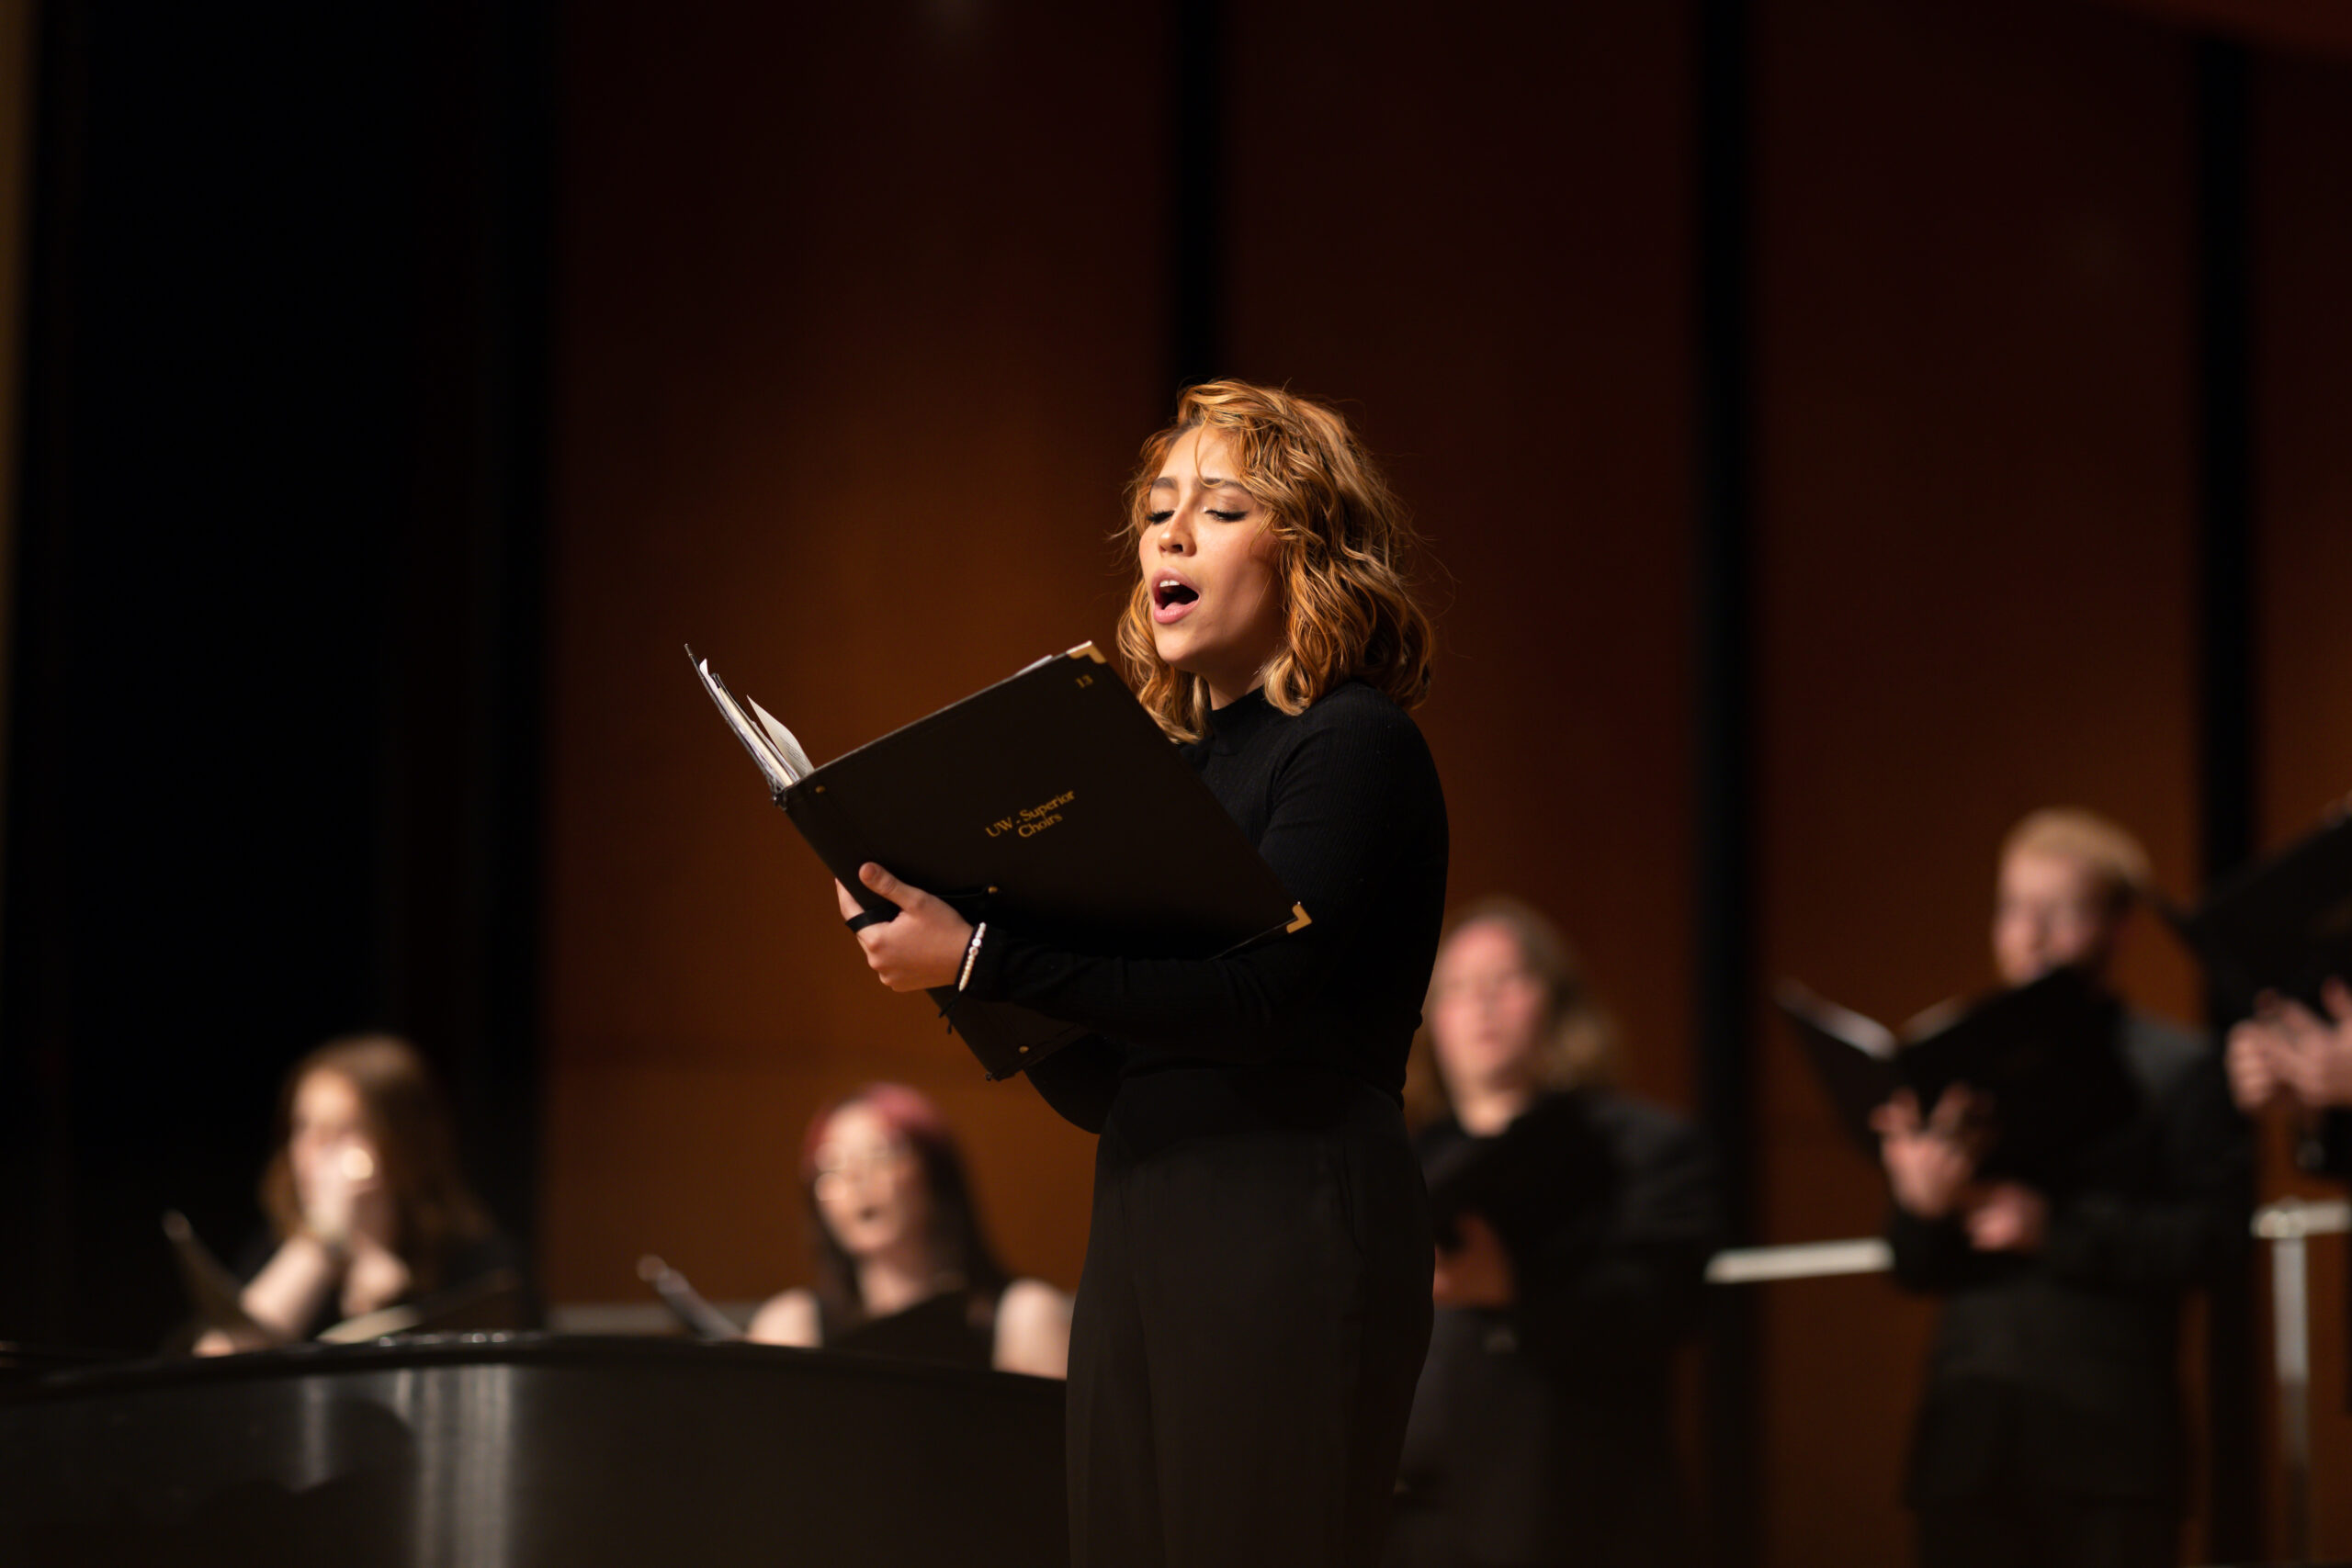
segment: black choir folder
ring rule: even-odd
[[[2174,919],[2231,1016],[2246,1016],[2260,993],[2271,990],[2317,1007],[2322,983],[2330,976],[2352,979],[2352,800],[2339,804],[2325,821],[2279,853],[2242,870],[2215,886],[2191,913]]]
[[[706,689],[767,781],[772,796],[830,871],[869,911],[888,916],[896,908],[857,880],[866,862],[955,904],[966,919],[997,920],[1048,945],[1100,956],[1207,958],[1303,929],[1309,917],[1091,643],[1033,664],[1012,677],[816,768],[793,736],[755,703],[740,703],[704,660],[694,661]],[[961,998],[951,986],[930,992],[992,1079],[1020,1071],[1087,1032],[1019,1006]]]
[[[2116,999],[2079,969],[2061,968],[2024,986],[1933,1010],[1905,1038],[1872,1020],[1828,1002],[1792,981],[1784,981],[1775,995],[1847,1132],[1876,1160],[1879,1142],[1870,1116],[1899,1089],[1911,1089],[1925,1116],[1946,1089],[1959,1082],[1989,1098],[1996,1139],[1983,1165],[1990,1174],[2049,1176],[2088,1142],[2122,1124],[2136,1108],[2136,1093],[2115,1047],[2121,1015]]]

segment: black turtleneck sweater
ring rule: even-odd
[[[1414,722],[1382,693],[1350,682],[1295,716],[1280,713],[1259,690],[1211,714],[1209,734],[1180,750],[1312,919],[1308,928],[1220,958],[1095,957],[1044,947],[990,925],[967,989],[978,999],[1012,1001],[1097,1032],[1031,1068],[1029,1077],[1057,1111],[1080,1125],[1099,1132],[1122,1077],[1175,1067],[1212,1065],[1311,1066],[1349,1072],[1397,1098],[1442,926],[1448,841],[1443,795],[1429,750]],[[1181,878],[1186,868],[1170,864],[1156,874]]]

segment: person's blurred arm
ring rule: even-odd
[[[792,1289],[773,1297],[757,1310],[744,1337],[752,1342],[799,1348],[819,1348],[820,1329],[815,1296],[805,1289]]]
[[[272,1343],[288,1343],[300,1338],[341,1284],[347,1261],[347,1251],[306,1230],[287,1239],[243,1291],[240,1301],[249,1317],[271,1337]]]
[[[241,1292],[240,1304],[273,1344],[299,1340],[349,1281],[367,1298],[367,1309],[396,1299],[408,1283],[408,1271],[390,1247],[394,1212],[373,1150],[354,1143],[322,1161],[299,1232],[285,1239]],[[197,1347],[198,1354],[257,1348],[232,1340],[223,1348],[209,1335]]]
[[[1024,1278],[1009,1284],[999,1300],[992,1362],[997,1370],[1057,1379],[1067,1377],[1071,1305],[1069,1298],[1043,1281]]]

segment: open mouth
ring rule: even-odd
[[[1197,602],[1200,594],[1190,585],[1172,576],[1162,576],[1153,585],[1152,593],[1155,611],[1162,618],[1169,618],[1171,615]]]

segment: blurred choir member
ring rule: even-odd
[[[263,1176],[258,1194],[275,1240],[252,1250],[240,1303],[259,1332],[211,1330],[195,1344],[198,1354],[216,1354],[311,1338],[340,1322],[385,1308],[445,1301],[506,1278],[503,1294],[520,1299],[518,1258],[462,1179],[451,1118],[427,1065],[408,1041],[370,1033],[330,1041],[295,1065],[281,1094],[278,1145]],[[517,1304],[505,1326],[524,1326],[529,1310]]]
[[[868,1086],[818,1112],[804,1139],[800,1175],[815,1247],[816,1285],[774,1296],[755,1315],[747,1337],[773,1344],[849,1348],[922,1360],[1062,1378],[1066,1373],[1071,1313],[1068,1298],[1038,1280],[1009,1278],[987,1242],[955,1140],[935,1105],[911,1088],[885,1082]]]
[[[1878,1121],[1894,1203],[1890,1234],[1899,1281],[1944,1297],[1908,1467],[1906,1498],[1917,1513],[1920,1561],[1928,1567],[2177,1563],[2180,1513],[2188,1490],[2178,1361],[2180,1306],[2187,1292],[2219,1275],[2246,1244],[2250,1198],[2250,1146],[2208,1039],[2128,1009],[2120,1013],[2116,1048],[2139,1097],[2127,1124],[2083,1147],[2045,1190],[2013,1180],[1978,1180],[1966,1090],[1948,1092],[1926,1117],[1906,1093],[1882,1109]],[[2052,809],[2028,816],[2007,837],[2000,859],[1991,945],[2001,980],[2018,986],[2065,964],[2103,979],[2150,872],[2143,849],[2119,825],[2086,811]]]
[[[1670,1565],[1689,1559],[1672,1416],[1672,1362],[1702,1318],[1705,1263],[1719,1240],[1720,1210],[1713,1163],[1697,1133],[1674,1114],[1611,1089],[1618,1052],[1612,1022],[1590,995],[1569,946],[1548,919],[1515,899],[1488,898],[1458,916],[1436,959],[1427,1011],[1426,1053],[1417,1053],[1410,1098],[1438,1114],[1416,1140],[1443,1214],[1449,1174],[1490,1173],[1436,1259],[1434,1333],[1407,1433],[1389,1568],[1498,1568],[1521,1564]]]

